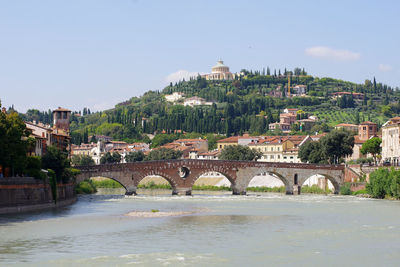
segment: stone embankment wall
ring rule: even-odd
[[[10,178],[0,178],[0,214],[24,212],[46,209],[68,205],[74,203],[76,200],[76,196],[73,183],[67,184],[57,184],[57,200],[55,203],[50,184],[28,177],[12,177]]]

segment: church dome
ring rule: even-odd
[[[212,73],[225,73],[229,72],[229,67],[225,65],[224,65],[222,60],[218,60],[216,65],[213,67],[212,68]]]

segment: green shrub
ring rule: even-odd
[[[92,184],[94,184],[96,188],[122,188],[123,186],[121,184],[114,180],[110,179],[107,179],[103,180],[91,180]]]
[[[145,184],[140,184],[139,183],[138,188],[143,189],[172,189],[171,185],[169,184],[155,184],[155,182],[153,181],[150,182]]]
[[[360,189],[362,190],[358,190],[351,193],[354,195],[358,195],[363,194],[361,195],[368,194],[367,190],[365,189]]]
[[[305,185],[301,187],[301,193],[321,194],[327,194],[332,193],[331,190],[327,189],[325,190],[318,187],[318,185],[315,185],[315,184],[311,186]]]
[[[97,190],[95,186],[92,182],[91,180],[85,180],[76,185],[75,190],[77,194],[92,194],[97,192]]]
[[[277,187],[268,187],[262,186],[260,187],[248,187],[246,190],[250,192],[268,192],[285,193],[286,191],[286,190],[285,186]]]
[[[340,189],[340,194],[343,195],[350,195],[352,194],[351,187],[350,183],[345,183]]]

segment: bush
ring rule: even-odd
[[[325,190],[318,187],[318,185],[315,185],[315,184],[311,186],[306,185],[301,187],[301,193],[321,194],[327,194],[331,193],[331,190],[327,189]]]
[[[286,191],[286,190],[285,186],[277,187],[269,187],[262,186],[258,187],[249,187],[245,190],[251,192],[268,192],[285,193]]]
[[[91,180],[92,184],[95,185],[96,188],[122,188],[123,186],[119,183],[114,180],[110,179],[107,179],[103,180]]]
[[[352,194],[351,187],[350,183],[345,183],[340,189],[340,194],[343,195],[350,195]]]
[[[400,170],[395,170],[393,167],[392,169],[380,168],[370,174],[370,181],[367,185],[366,189],[368,194],[375,198],[381,198],[389,197],[399,199],[400,197]]]
[[[95,186],[92,182],[91,180],[85,180],[76,185],[75,190],[77,194],[92,194],[97,192],[97,190]]]

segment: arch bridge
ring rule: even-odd
[[[147,176],[158,175],[166,179],[172,186],[173,194],[184,195],[191,195],[192,187],[197,179],[202,175],[209,172],[218,172],[224,175],[231,183],[233,194],[246,194],[246,189],[254,176],[266,173],[270,174],[280,179],[286,187],[286,194],[299,194],[301,186],[310,177],[314,175],[321,175],[330,180],[334,187],[334,193],[337,194],[344,182],[345,170],[345,165],[329,165],[298,163],[280,163],[249,161],[205,160],[181,159],[179,160],[169,160],[138,162],[118,164],[109,164],[77,167],[81,172],[77,177],[77,182],[93,177],[100,176],[112,179],[120,183],[126,190],[127,195],[136,194],[136,190],[141,180]]]

